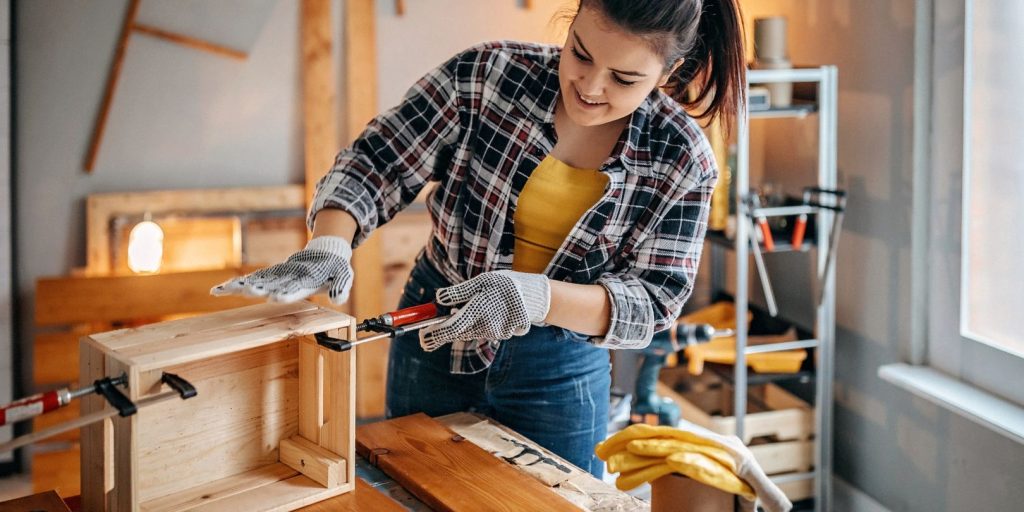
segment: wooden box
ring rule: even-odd
[[[159,381],[164,372],[175,373],[194,385],[199,395],[186,400],[174,399],[140,408],[137,414],[93,424],[82,429],[82,509],[87,511],[292,510],[354,489],[354,351],[336,352],[318,346],[311,335],[323,331],[336,338],[355,339],[355,323],[350,316],[305,302],[290,304],[261,304],[206,315],[87,336],[80,340],[80,378],[83,385],[105,376],[128,375],[128,396],[134,402],[168,389]],[[82,398],[82,415],[108,407],[99,395]]]
[[[814,411],[810,405],[778,386],[768,383],[749,387],[748,403],[743,440],[767,475],[772,476],[810,471],[813,467],[814,455]],[[709,376],[689,391],[677,392],[663,382],[658,382],[658,394],[671,398],[680,408],[682,419],[724,435],[735,435],[736,419],[734,415],[733,387]],[[778,485],[793,502],[813,495],[813,480],[807,479],[788,482]]]

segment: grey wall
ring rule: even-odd
[[[841,186],[851,192],[837,267],[837,316],[835,440],[835,473],[894,511],[958,511],[1019,510],[1024,499],[1024,447],[878,379],[877,366],[900,361],[910,337],[910,246],[911,226],[914,51],[914,2],[909,0],[744,0],[746,20],[770,14],[784,14],[789,18],[790,54],[794,63],[835,64],[839,67],[839,133],[838,162]],[[784,121],[760,127],[771,131],[765,139],[766,173],[772,168],[800,170],[806,164],[804,145],[815,144],[814,122]],[[936,39],[958,35],[937,31]],[[943,11],[955,17],[956,7]],[[946,20],[944,27],[957,25]]]
[[[94,174],[85,174],[83,164],[128,0],[34,0],[16,3],[17,160],[15,201],[19,223],[16,227],[19,296],[22,306],[20,338],[25,349],[30,347],[34,281],[41,276],[63,275],[85,263],[84,200],[89,193],[295,184],[304,180],[299,62],[299,2],[294,0],[142,0],[138,21],[248,51],[248,60],[238,61],[139,35],[132,35]],[[407,2],[407,15],[396,17],[393,0],[377,0],[380,106],[392,106],[418,77],[459,50],[487,39],[553,40],[555,31],[550,21],[561,0],[536,1],[533,10],[524,10],[516,0],[439,0]],[[341,0],[334,0],[336,42],[341,37]],[[11,373],[0,358],[0,376]]]

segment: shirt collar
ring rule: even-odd
[[[631,114],[628,126],[614,148],[607,164],[614,160],[619,160],[627,171],[643,175],[652,175],[650,143],[650,127],[654,101],[660,91],[656,90],[645,98],[635,111]],[[542,69],[541,74],[537,78],[538,94],[524,94],[520,100],[523,110],[536,122],[553,125],[560,85],[559,84],[558,67],[562,48],[557,47]]]

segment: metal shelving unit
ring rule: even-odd
[[[815,373],[815,464],[812,472],[779,476],[774,479],[777,483],[814,478],[815,482],[814,507],[816,511],[827,511],[832,509],[832,426],[835,326],[835,267],[827,265],[827,251],[818,249],[829,246],[830,229],[835,219],[835,212],[822,210],[816,213],[815,234],[807,233],[814,243],[805,245],[804,250],[815,251],[818,274],[825,272],[817,286],[825,288],[815,314],[814,338],[792,342],[748,347],[748,332],[747,321],[750,279],[751,225],[746,220],[749,211],[744,201],[737,200],[735,237],[731,241],[720,235],[709,234],[708,238],[712,251],[712,290],[725,290],[724,251],[726,243],[731,242],[736,256],[736,356],[734,368],[734,409],[737,436],[743,437],[747,405],[748,383],[746,355],[799,348],[816,348],[817,358]],[[747,74],[748,85],[784,82],[817,84],[816,100],[810,103],[795,103],[791,108],[746,112],[738,119],[736,168],[732,173],[738,197],[750,189],[749,163],[749,118],[801,118],[816,115],[818,124],[818,188],[835,189],[837,185],[836,145],[837,141],[837,69],[834,65],[784,70],[750,70]],[[786,250],[785,245],[780,243],[778,250]]]

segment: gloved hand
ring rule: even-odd
[[[447,343],[482,339],[493,340],[506,340],[513,336],[526,334],[533,323],[540,323],[546,318],[550,305],[550,283],[545,275],[504,270],[484,273],[462,283],[437,290],[436,301],[441,305],[458,307],[458,311],[449,319],[441,323],[423,328],[419,332],[422,349],[426,351],[434,351]]]
[[[231,279],[212,288],[210,294],[219,296],[237,294],[261,297],[266,296],[272,302],[295,302],[322,291],[327,291],[331,302],[337,304],[344,303],[348,298],[353,277],[353,272],[350,264],[352,253],[351,244],[342,237],[330,236],[320,236],[309,241],[304,249],[290,256],[285,262],[261,269],[247,275]]]

